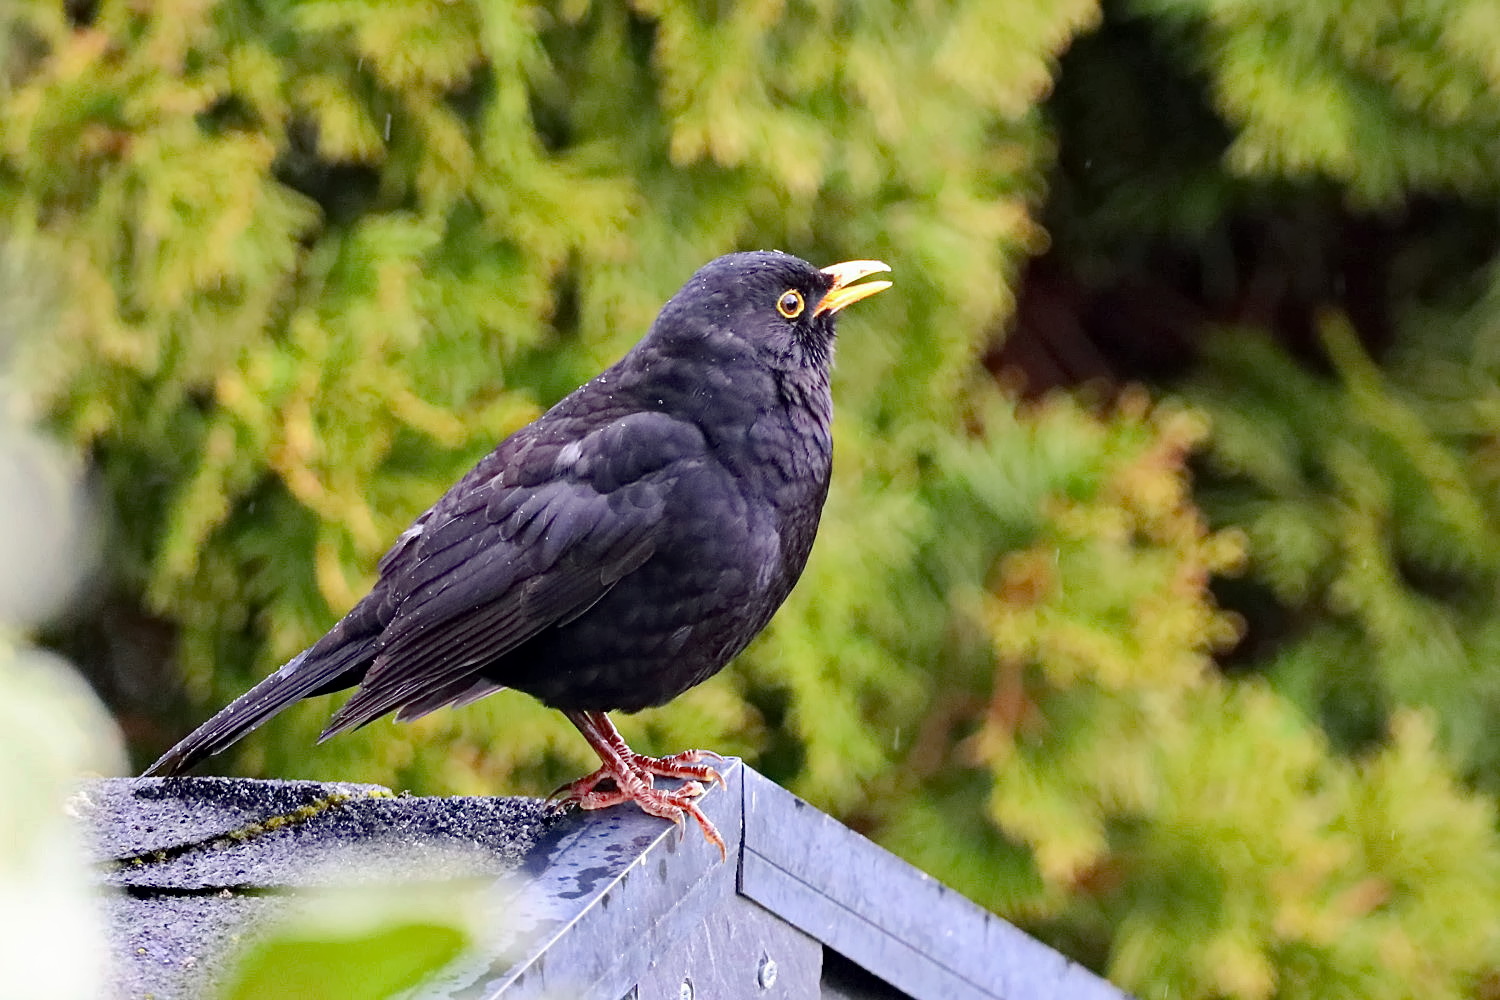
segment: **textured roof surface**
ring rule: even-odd
[[[498,877],[519,868],[554,822],[541,801],[523,798],[400,798],[381,786],[220,778],[110,779],[91,784],[75,801],[75,810],[89,826],[102,881],[125,892],[109,898],[115,957],[116,997],[202,997],[204,985],[244,939],[288,904],[289,893],[319,887]]]
[[[374,785],[211,778],[111,779],[90,784],[75,802],[77,814],[91,828],[101,882],[122,891],[109,897],[115,964],[114,996],[171,1000],[202,997],[242,944],[310,892],[353,885],[480,885],[491,917],[484,947],[454,964],[422,997],[577,1000],[694,996],[716,1000],[840,997],[952,1000],[1120,1000],[1116,989],[733,760],[724,769],[729,788],[710,791],[702,805],[730,846],[728,862],[691,827],[685,833],[632,807],[560,816],[536,799],[401,797]]]

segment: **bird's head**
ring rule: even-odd
[[[653,330],[653,337],[670,340],[680,349],[708,348],[714,352],[750,353],[763,364],[782,371],[816,371],[826,375],[831,359],[837,312],[892,285],[888,280],[855,283],[872,274],[891,270],[879,261],[855,260],[820,269],[795,256],[777,251],[757,251],[725,255],[703,266],[664,307]]]

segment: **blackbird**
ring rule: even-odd
[[[631,800],[648,813],[680,823],[690,814],[722,853],[725,843],[693,800],[721,777],[696,749],[656,759],[632,752],[605,713],[661,705],[719,671],[761,631],[791,590],[807,560],[830,482],[832,408],[829,381],[837,312],[890,286],[890,281],[854,282],[890,268],[877,261],[851,261],[820,269],[784,252],[727,254],[704,266],[668,301],[647,333],[624,358],[506,439],[402,533],[380,561],[378,582],[330,632],[192,732],[144,773],[174,775],[226,747],[298,699],[359,686],[328,723],[323,740],[394,711],[403,721],[513,687],[566,714],[601,758],[601,769],[559,790],[562,800],[590,810]],[[654,775],[686,780],[675,791],[654,788]]]

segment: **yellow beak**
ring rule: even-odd
[[[891,268],[883,262],[871,260],[854,260],[823,267],[822,272],[833,277],[833,286],[816,307],[814,315],[833,314],[854,303],[891,287],[892,282],[884,280],[857,284],[853,283],[869,275],[882,272],[890,272]]]

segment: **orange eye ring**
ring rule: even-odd
[[[784,317],[788,319],[794,319],[801,315],[805,308],[805,301],[801,293],[794,289],[789,289],[781,295],[776,304],[777,311]]]

